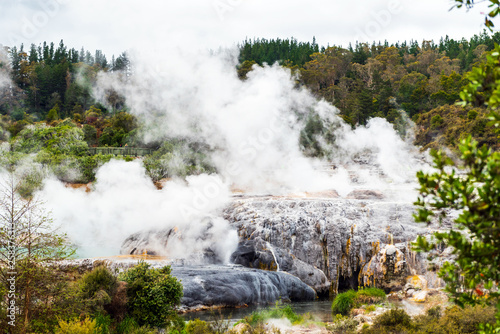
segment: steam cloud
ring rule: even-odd
[[[342,196],[359,186],[385,189],[403,185],[406,193],[417,168],[421,167],[414,152],[410,152],[411,145],[401,139],[386,120],[372,119],[367,126],[353,130],[342,122],[337,109],[324,101],[318,101],[305,88],[298,88],[290,72],[277,65],[254,68],[243,82],[236,75],[237,53],[229,51],[209,54],[168,50],[169,57],[166,61],[152,55],[132,54],[132,76],[121,73],[99,73],[95,95],[105,103],[106,92],[111,88],[126,97],[127,107],[145,124],[144,141],[148,141],[175,137],[206,143],[212,150],[211,158],[220,175],[189,176],[185,182],[177,180],[167,182],[163,190],[157,190],[147,177],[140,161],[128,162],[112,161],[99,169],[93,192],[71,189],[54,180],[47,180],[43,192],[56,218],[85,256],[117,254],[124,239],[136,232],[159,229],[179,228],[181,237],[170,243],[163,253],[172,258],[188,257],[209,247],[221,258],[227,259],[236,246],[238,239],[236,234],[219,215],[221,210],[230,200],[230,188],[234,187],[250,193],[285,194],[335,189]],[[328,148],[334,152],[336,170],[324,173],[326,161],[304,157],[299,144],[300,134],[310,113],[318,115],[326,126],[335,130],[336,145]],[[381,178],[360,167],[354,167],[353,161],[368,153],[385,177]],[[352,183],[347,169],[357,169],[363,182]]]
[[[8,65],[10,62],[8,55],[1,44],[0,45],[0,89],[1,89],[10,85],[11,81],[9,74]]]
[[[221,175],[236,187],[249,191],[279,193],[300,190],[318,190],[327,184],[331,187],[335,184],[331,178],[326,179],[323,174],[315,172],[314,167],[320,163],[304,157],[299,147],[300,131],[307,116],[314,109],[328,109],[329,114],[337,114],[337,109],[315,99],[304,89],[295,89],[289,72],[277,66],[256,67],[245,82],[238,79],[235,69],[237,62],[236,54],[228,52],[215,55],[178,53],[174,51],[167,53],[173,56],[166,62],[157,61],[133,54],[134,75],[125,80],[121,74],[100,73],[97,93],[105,103],[105,92],[110,88],[127,97],[127,104],[136,115],[145,122],[148,131],[144,139],[148,141],[160,138],[180,137],[203,142],[215,150],[212,159]]]
[[[46,180],[42,195],[51,209],[56,221],[63,224],[63,228],[78,248],[80,255],[91,256],[102,256],[117,255],[124,240],[133,233],[161,228],[166,229],[175,228],[180,231],[181,239],[173,241],[161,255],[165,255],[172,259],[194,256],[208,247],[215,247],[214,251],[223,259],[227,260],[238,239],[235,231],[230,230],[227,222],[209,214],[215,214],[227,202],[230,194],[228,188],[218,176],[202,175],[195,177],[188,177],[185,183],[181,181],[172,181],[162,190],[157,190],[151,180],[147,177],[140,161],[128,162],[113,160],[99,169],[93,191],[87,192],[77,189],[67,188],[58,180]],[[208,217],[212,218],[209,238],[199,238],[208,231],[202,220]]]

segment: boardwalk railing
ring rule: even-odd
[[[135,156],[135,157],[147,155],[152,153],[154,149],[145,148],[123,147],[89,147],[89,154],[92,155],[102,154],[103,155],[112,155],[131,156]]]

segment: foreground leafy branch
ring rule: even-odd
[[[415,204],[419,207],[415,219],[420,222],[430,222],[431,218],[436,215],[442,218],[451,210],[457,210],[461,213],[455,221],[455,229],[435,233],[433,242],[421,236],[417,241],[417,248],[426,251],[431,250],[441,243],[454,248],[455,262],[445,264],[440,271],[440,275],[447,284],[447,291],[451,293],[458,304],[473,303],[487,299],[498,301],[500,295],[496,289],[500,280],[500,154],[492,151],[486,147],[478,148],[477,143],[469,137],[460,146],[464,165],[459,168],[466,173],[457,173],[455,164],[441,152],[432,152],[436,172],[429,174],[420,171],[417,175],[420,185],[420,192],[421,196]]]

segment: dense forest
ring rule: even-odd
[[[297,87],[305,86],[314,94],[338,107],[342,118],[353,127],[366,124],[371,117],[382,117],[392,123],[403,134],[410,118],[416,125],[416,144],[425,148],[447,147],[455,151],[460,140],[471,134],[479,143],[498,149],[498,139],[492,128],[488,126],[487,111],[483,105],[464,107],[456,105],[461,91],[467,83],[466,74],[472,67],[486,61],[486,55],[500,40],[500,33],[489,34],[485,31],[469,39],[456,40],[444,37],[437,43],[433,41],[364,44],[360,43],[343,48],[336,46],[321,47],[315,42],[300,42],[295,39],[262,39],[246,40],[240,43],[240,61],[236,70],[240,80],[245,80],[254,66],[277,63],[289,69],[295,78]],[[8,57],[0,58],[0,71],[8,71],[13,83],[0,90],[1,139],[10,141],[10,152],[2,157],[2,164],[14,164],[24,156],[36,153],[35,162],[48,166],[62,180],[74,182],[88,182],[93,180],[96,167],[111,159],[111,155],[89,155],[88,147],[145,146],[136,135],[142,125],[127,109],[125,99],[112,90],[107,92],[107,107],[97,102],[91,94],[99,71],[118,72],[133,76],[133,68],[125,52],[110,60],[99,50],[92,53],[88,50],[69,48],[61,41],[57,46],[53,43],[5,48]],[[145,165],[152,179],[157,180],[172,174],[188,174],[206,171],[212,168],[195,144],[176,142],[148,144],[155,152],[145,158]],[[174,171],[163,164],[179,151],[188,152],[186,164]],[[321,125],[313,123],[306,126],[305,132],[318,130]],[[305,147],[305,151],[313,155],[322,153]],[[78,176],[71,173],[75,169],[82,171]]]

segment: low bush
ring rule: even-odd
[[[127,283],[127,305],[130,316],[134,318],[139,325],[148,325],[156,327],[165,327],[169,321],[169,317],[175,316],[175,307],[179,305],[183,294],[181,283],[172,275],[170,265],[159,269],[150,268],[150,265],[142,261],[138,265],[121,274],[119,278]]]
[[[96,334],[108,334],[111,332],[111,328],[112,320],[110,316],[100,313],[93,319],[96,323],[97,331],[96,329]]]
[[[412,321],[411,317],[402,309],[392,309],[378,316],[375,321],[375,324],[382,326],[380,327],[388,328],[393,329],[391,328],[402,327],[407,328],[411,327]]]
[[[75,319],[67,322],[65,321],[59,321],[59,328],[54,332],[57,334],[94,334],[98,333],[98,328],[96,320],[92,320],[86,317],[84,320]]]
[[[361,331],[362,334],[406,333],[411,334],[423,334],[427,333],[442,334],[469,334],[478,333],[480,324],[491,324],[495,323],[495,307],[478,305],[476,306],[467,306],[463,309],[457,306],[449,307],[442,316],[440,307],[430,308],[425,315],[416,316],[413,320],[404,310],[398,309],[393,309],[386,312],[377,317],[371,327],[364,327]]]
[[[110,304],[118,286],[118,281],[117,279],[106,266],[100,266],[85,274],[78,282],[79,290],[79,296],[84,304],[92,313],[99,314],[104,312],[104,307]]]
[[[85,274],[81,279],[79,283],[80,287],[80,292],[83,298],[92,298],[101,290],[105,291],[109,295],[113,295],[118,285],[118,281],[117,279],[106,266],[100,266]]]
[[[185,330],[187,334],[211,334],[212,330],[209,324],[206,322],[199,319],[194,319],[196,320],[189,321],[186,325]]]
[[[386,299],[386,294],[384,290],[377,288],[369,287],[367,288],[360,288],[356,293],[356,297],[355,299],[356,303],[361,304],[373,304],[381,302]]]
[[[494,323],[496,308],[489,306],[484,306],[478,305],[474,306],[467,306],[463,308],[456,306],[451,307],[445,310],[443,317],[431,308],[426,315],[417,317],[414,320],[418,329],[418,333],[427,333],[432,330],[435,333],[461,333],[465,334],[478,332],[479,324]]]
[[[365,308],[365,313],[370,313],[376,310],[377,307],[374,305],[370,305]]]
[[[332,304],[332,312],[336,314],[348,315],[352,308],[365,304],[371,304],[378,303],[386,299],[386,295],[383,290],[376,288],[361,288],[357,291],[349,290],[343,293],[338,294],[334,300]]]
[[[328,325],[327,328],[330,332],[337,334],[348,334],[355,333],[358,325],[359,324],[357,320],[353,318],[337,314],[335,318],[333,320],[332,324]]]
[[[341,293],[336,296],[332,304],[332,311],[334,314],[338,314],[347,315],[355,305],[356,291],[352,290],[348,290],[347,292]]]
[[[411,318],[404,310],[400,309],[392,309],[376,317],[373,325],[369,327],[363,327],[361,331],[362,334],[374,334],[397,333],[413,333],[412,330],[414,326]]]
[[[113,333],[120,334],[156,334],[160,333],[156,330],[148,326],[139,326],[135,320],[131,318],[127,317],[128,318],[123,319],[120,323],[116,325],[115,330]]]
[[[249,316],[245,317],[243,321],[251,326],[256,326],[256,325],[265,323],[269,319],[280,319],[285,318],[289,320],[292,324],[296,324],[301,323],[304,319],[304,317],[296,314],[290,305],[282,307],[277,303],[274,308],[254,312]]]

